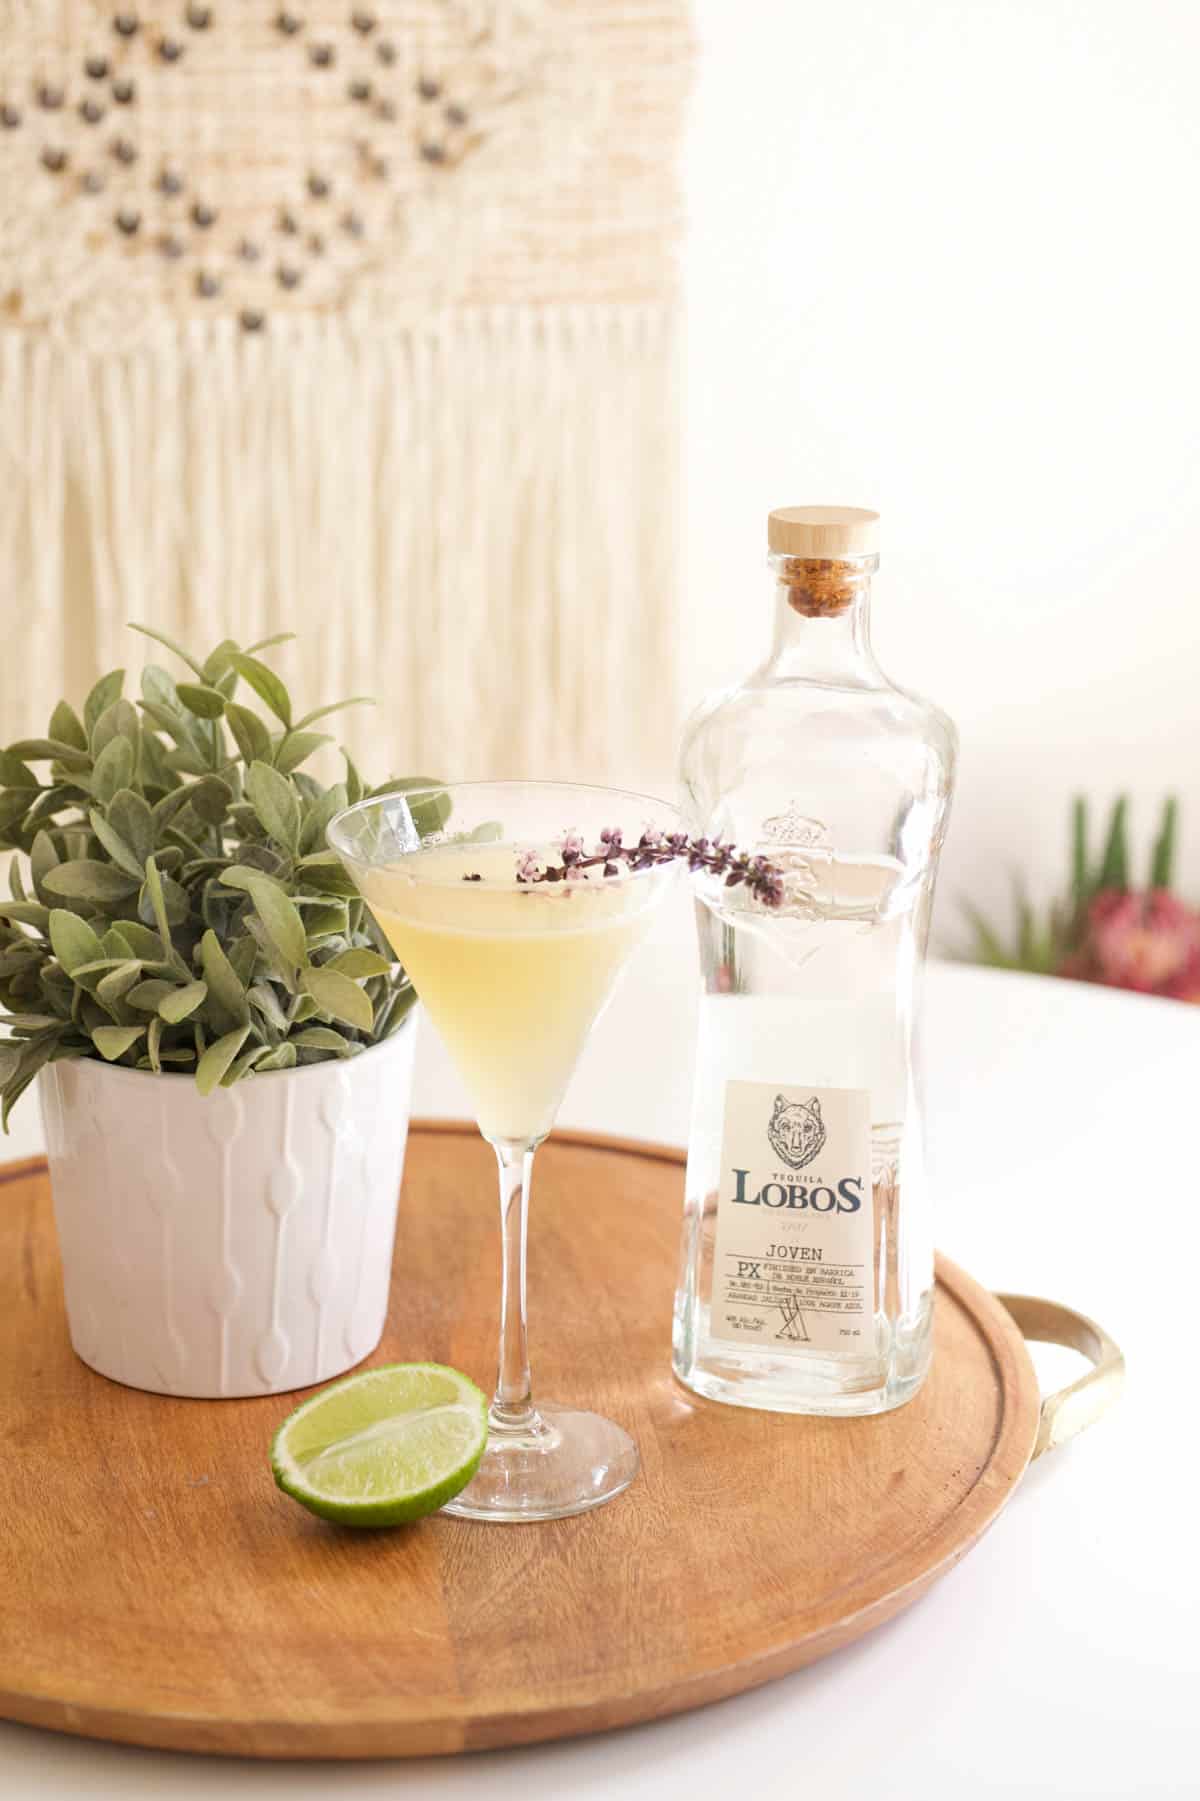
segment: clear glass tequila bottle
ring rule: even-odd
[[[955,759],[956,731],[940,710],[890,683],[873,658],[868,635],[869,588],[876,565],[878,515],[857,509],[788,508],[769,515],[770,564],[776,591],[776,635],[768,661],[741,685],[704,704],[687,727],[682,754],[684,808],[690,830],[765,854],[786,873],[785,904],[770,913],[741,889],[700,882],[696,909],[704,984],[674,1339],[675,1373],[692,1389],[715,1400],[778,1411],[847,1415],[881,1412],[912,1398],[930,1366],[933,1288],[932,1220],[923,1149],[917,1037],[919,988],[938,858],[946,826]]]

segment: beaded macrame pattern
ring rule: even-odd
[[[154,7],[97,0],[0,0],[0,555],[28,592],[30,626],[46,622],[18,687],[0,670],[0,740],[32,725],[70,677],[128,657],[123,619],[140,614],[181,633],[279,623],[318,635],[311,669],[293,669],[293,680],[375,687],[373,645],[433,671],[384,740],[393,758],[431,757],[452,775],[545,759],[610,770],[615,737],[634,761],[669,728],[671,504],[678,200],[675,162],[692,52],[687,0],[174,0]],[[624,677],[627,651],[657,665],[657,702]],[[519,660],[539,693],[518,715],[503,693]],[[454,713],[454,684],[470,694],[471,723]]]

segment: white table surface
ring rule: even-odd
[[[421,1763],[273,1765],[131,1750],[0,1723],[0,1797],[286,1798],[291,1801],[409,1795],[452,1801],[521,1796],[727,1799],[731,1793],[766,1801],[1006,1797],[1127,1800],[1200,1794],[1200,1561],[1196,1554],[1197,1458],[1192,1408],[1200,1241],[1194,1123],[1200,1107],[1200,1009],[1028,977],[935,964],[929,972],[925,1039],[931,1157],[940,1201],[939,1246],[991,1287],[1044,1294],[1094,1315],[1120,1342],[1130,1363],[1126,1393],[1114,1412],[1081,1439],[1034,1466],[988,1536],[931,1593],[893,1623],[813,1667],[758,1691],[689,1715],[589,1740]],[[560,1123],[682,1143],[686,1135],[695,975],[690,921],[682,904],[665,912],[587,1048]],[[457,1081],[426,1024],[413,1109],[418,1113],[468,1113]],[[23,1105],[5,1156],[38,1150],[36,1110]],[[1076,1374],[1073,1354],[1055,1351],[1035,1357],[1050,1386]]]

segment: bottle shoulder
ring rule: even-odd
[[[950,763],[957,757],[958,732],[947,712],[924,696],[882,678],[877,682],[842,686],[803,679],[781,681],[766,678],[759,672],[742,682],[714,692],[704,698],[686,720],[680,745],[683,763],[702,746],[747,735],[772,738],[783,733],[794,744],[809,738],[827,740],[832,730],[842,740],[858,732],[869,738],[918,739]]]
[[[928,700],[885,681],[842,686],[806,680],[772,681],[755,677],[706,698],[687,721],[681,746],[680,774],[685,810],[691,829],[757,842],[767,826],[792,816],[816,823],[846,850],[894,847],[901,819],[920,819],[919,836],[940,841],[955,775],[958,734],[946,713]]]

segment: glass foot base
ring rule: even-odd
[[[539,1521],[571,1516],[598,1506],[620,1494],[633,1481],[641,1462],[635,1442],[623,1429],[599,1415],[550,1405],[539,1408],[529,1426],[517,1429],[492,1422],[486,1453],[472,1482],[442,1511],[465,1518],[506,1522]]]

